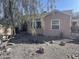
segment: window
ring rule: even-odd
[[[52,29],[59,29],[60,24],[58,19],[54,19],[56,20],[52,20]]]
[[[36,27],[37,29],[41,28],[41,21],[36,21]]]
[[[40,29],[41,27],[41,20],[40,19],[36,19],[36,21],[35,19],[33,23],[32,21],[32,26],[37,29]]]

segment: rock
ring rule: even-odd
[[[66,43],[62,41],[61,41],[59,45],[61,46],[65,46]]]
[[[71,57],[71,59],[75,59],[79,59],[79,58],[78,58],[79,54],[72,54]]]
[[[38,54],[37,53],[33,53],[30,55],[34,56]]]
[[[45,53],[44,52],[44,48],[40,47],[36,52],[36,53],[41,54]]]
[[[4,59],[11,59],[11,57],[7,57],[9,56],[2,58]]]
[[[16,46],[15,43],[8,43],[7,46]]]
[[[45,43],[48,47],[50,44],[49,42],[45,42]]]
[[[7,36],[3,36],[3,41],[6,41],[7,40]]]
[[[11,52],[12,48],[8,48],[7,51],[7,52]]]
[[[70,55],[65,55],[69,58],[70,58]]]
[[[48,43],[53,44],[56,42],[53,40]]]
[[[7,50],[6,48],[7,55],[9,55],[11,53],[12,49],[13,48],[8,48]]]
[[[53,41],[49,41],[50,44],[53,44]]]
[[[6,51],[6,47],[4,46],[2,46],[1,49],[1,51],[5,52]]]
[[[2,51],[0,51],[0,57],[2,55]]]
[[[2,43],[2,39],[0,39],[0,46]]]

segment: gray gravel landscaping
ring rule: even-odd
[[[11,46],[12,50],[11,48],[11,51],[9,55],[6,55],[5,53],[0,56],[0,59],[69,59],[73,59],[72,56],[73,58],[73,54],[75,57],[78,57],[74,59],[76,59],[79,59],[78,56],[79,58],[79,45],[78,44],[70,43],[66,43],[66,45],[65,46],[61,46],[60,47],[59,42],[61,42],[61,40],[57,40],[52,44],[45,44],[47,43],[39,44],[34,44],[20,43],[14,45],[16,46]],[[36,50],[39,50],[37,49],[41,47],[44,48],[44,54],[40,54],[36,53]],[[21,41],[22,38],[17,39],[19,40],[20,39]],[[77,53],[77,56],[75,56],[76,55]]]
[[[17,45],[13,48],[12,49],[11,54],[10,55],[6,55],[12,59],[70,59],[71,57],[71,55],[78,53],[79,53],[79,45],[73,44],[66,44],[66,46],[61,46],[57,44],[51,44],[48,46],[45,44],[37,44],[39,45],[33,44],[15,44]],[[38,54],[34,52],[40,47],[43,47],[44,49],[44,54]],[[0,59],[2,58],[3,56],[3,58],[6,57],[4,54],[2,57],[0,55]]]

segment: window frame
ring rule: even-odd
[[[35,29],[41,29],[42,27],[42,23],[40,18],[39,20],[35,20]],[[37,28],[37,22],[41,22],[41,28]]]
[[[51,19],[51,28],[53,30],[60,30],[60,24],[60,19]],[[58,25],[59,27],[58,29],[53,29],[52,26],[55,26],[53,25]],[[53,21],[58,21],[59,23],[59,24],[53,24]]]

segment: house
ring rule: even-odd
[[[73,28],[72,32],[75,33],[79,33],[79,15],[73,15],[72,18],[72,28]]]
[[[49,13],[48,13],[44,16],[40,18],[41,17],[37,17],[35,20],[35,28],[34,26],[36,34],[42,34],[46,36],[58,36],[62,33],[64,37],[70,37],[71,33],[71,15],[67,14],[63,12],[59,11],[55,10],[57,11],[53,11]]]
[[[79,33],[79,12],[75,12],[72,10],[65,10],[67,11],[62,11],[65,12],[67,14],[71,15],[71,32],[77,34]]]
[[[52,36],[59,36],[62,32],[64,37],[69,37],[71,34],[71,15],[67,14],[63,13],[65,12],[57,11],[52,11],[54,12],[50,13],[46,16],[45,15],[44,22],[44,30],[43,34],[45,35]]]

